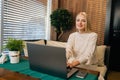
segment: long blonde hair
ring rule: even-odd
[[[80,15],[84,15],[82,16],[86,17],[86,18],[87,22],[86,20],[85,32],[91,32],[90,25],[89,26],[87,16],[86,12],[79,12],[76,17],[76,18]]]

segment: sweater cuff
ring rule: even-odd
[[[81,63],[80,64],[86,63],[87,61],[87,59],[83,57],[81,57],[77,60]]]

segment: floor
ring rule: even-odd
[[[110,73],[108,75],[108,79],[106,80],[120,80],[120,72],[114,71],[110,71]]]

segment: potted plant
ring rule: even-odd
[[[9,51],[10,63],[18,63],[19,62],[19,58],[20,54],[24,47],[23,42],[23,40],[19,40],[11,38],[8,38],[8,41],[6,45],[5,44],[5,49],[6,47]]]
[[[57,40],[59,40],[65,31],[70,30],[73,25],[73,18],[71,13],[66,9],[57,9],[55,10],[54,10],[50,16],[51,21],[51,25],[54,27],[57,34]]]

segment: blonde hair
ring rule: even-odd
[[[86,20],[85,32],[90,32],[91,31],[90,28],[90,24],[89,26],[87,16],[86,12],[81,12],[77,14],[76,18],[80,15],[82,15],[86,18],[87,22]]]

